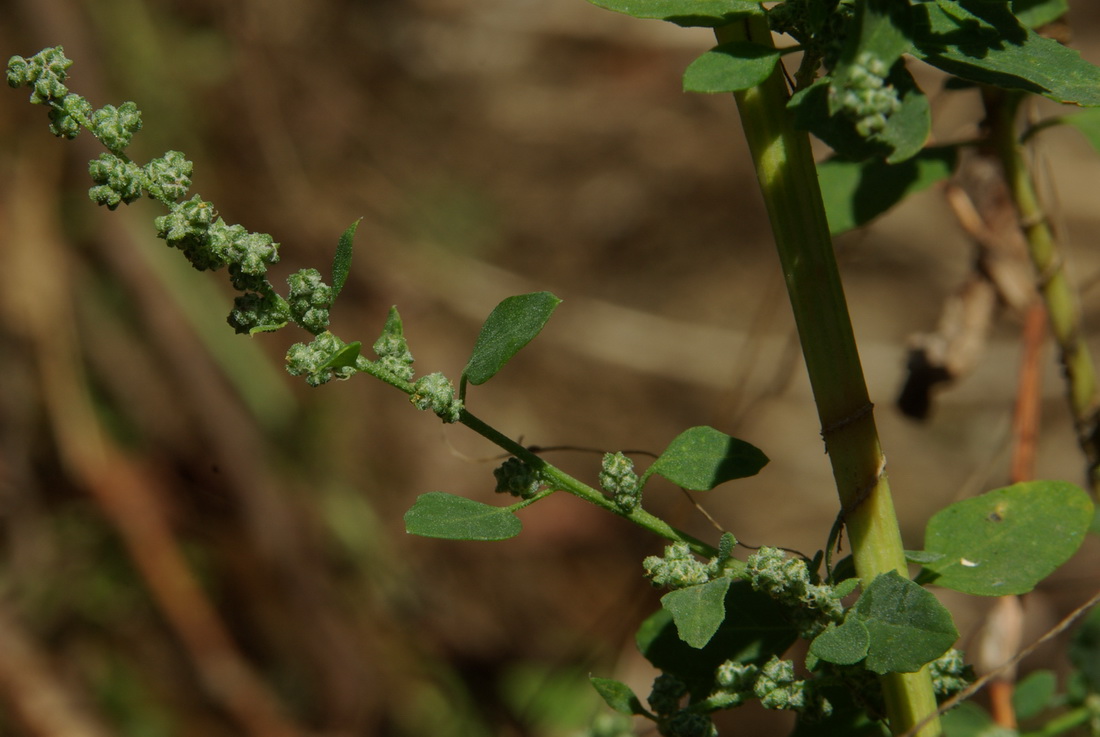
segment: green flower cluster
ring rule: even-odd
[[[762,666],[729,660],[723,663],[716,671],[715,680],[716,689],[705,701],[711,708],[722,709],[735,707],[751,699],[759,700],[764,707],[769,709],[798,711],[805,717],[815,721],[831,715],[833,708],[829,701],[821,695],[814,680],[796,679],[793,661],[774,656]]]
[[[664,556],[650,556],[644,559],[643,564],[646,577],[650,579],[654,586],[672,589],[678,589],[705,583],[711,580],[712,567],[696,558],[687,543],[674,543],[665,547]]]
[[[354,365],[343,364],[340,360],[346,345],[341,339],[329,332],[323,332],[308,344],[297,343],[291,346],[286,355],[287,372],[294,376],[305,375],[307,384],[314,387],[322,385],[334,379],[346,379],[358,372]]]
[[[889,117],[902,108],[897,89],[885,81],[890,71],[885,61],[864,50],[850,68],[839,86],[835,85],[830,88],[830,109],[841,111],[855,122],[857,132],[865,139],[886,129]]]
[[[413,405],[422,410],[430,409],[446,423],[453,423],[459,420],[463,406],[462,401],[456,397],[453,384],[442,373],[436,372],[420,378],[414,385],[414,393],[409,397]]]
[[[688,693],[688,687],[679,677],[662,672],[655,680],[650,694],[647,700],[657,719],[658,732],[666,737],[716,737],[718,733],[709,716],[689,706],[685,709],[681,706],[683,699]]]
[[[50,105],[50,129],[57,136],[72,139],[85,127],[109,150],[90,163],[88,171],[95,185],[88,190],[91,200],[114,211],[120,204],[129,204],[146,195],[168,206],[169,213],[154,220],[158,236],[180,251],[197,270],[215,270],[227,265],[232,285],[244,294],[236,299],[228,321],[239,334],[281,327],[293,319],[315,335],[327,328],[331,289],[305,271],[291,277],[291,304],[281,298],[266,279],[267,268],[278,261],[278,246],[270,235],[248,232],[242,225],[229,225],[218,216],[213,204],[196,195],[186,201],[194,165],[180,152],[171,150],[142,167],[131,161],[123,152],[142,125],[141,112],[133,102],[105,106],[96,110],[81,96],[70,93],[64,83],[71,63],[60,47],[47,48],[28,59],[15,55],[8,61],[7,80],[11,87],[29,86],[32,90],[31,102]]]
[[[395,377],[404,381],[411,381],[415,374],[413,367],[414,359],[403,333],[403,325],[395,306],[391,308],[381,336],[373,343],[373,350],[379,359],[378,366],[383,370]]]
[[[649,556],[643,562],[646,577],[651,579],[654,586],[672,589],[684,588],[705,583],[729,574],[727,569],[732,560],[732,551],[738,542],[733,534],[725,532],[720,540],[719,554],[705,563],[697,558],[686,543],[676,543],[666,546],[663,556]]]
[[[804,560],[800,558],[787,557],[780,549],[769,547],[763,547],[746,559],[747,578],[753,588],[788,606],[797,618],[801,635],[811,639],[831,622],[840,623],[844,616],[844,609],[840,600],[846,591],[829,585],[815,583]]]
[[[287,300],[292,319],[302,327],[315,335],[325,330],[329,323],[329,311],[335,297],[333,288],[323,282],[319,271],[315,269],[303,269],[288,277],[289,292]]]
[[[928,666],[932,679],[934,689],[938,697],[948,697],[964,689],[974,681],[975,675],[972,666],[965,663],[963,653],[955,648],[951,648]]]
[[[10,57],[7,68],[7,84],[13,88],[27,86],[33,89],[29,100],[34,104],[41,104],[60,100],[68,94],[68,89],[63,82],[68,78],[67,70],[74,63],[65,56],[61,45],[43,50],[29,59],[18,56]]]
[[[522,499],[529,499],[537,494],[541,484],[541,478],[537,471],[525,462],[517,458],[513,457],[505,460],[503,464],[494,470],[496,485],[495,492],[500,493],[507,493]]]
[[[641,494],[638,475],[635,473],[633,461],[620,452],[615,453],[606,453],[603,458],[602,469],[598,477],[601,488],[610,495],[622,512],[628,513],[640,504]]]

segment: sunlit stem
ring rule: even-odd
[[[880,574],[895,570],[907,577],[907,568],[873,415],[830,236],[808,135],[796,129],[787,107],[788,91],[780,65],[759,86],[734,94],[773,231],[838,492],[858,575],[866,585]],[[902,734],[936,712],[936,701],[926,669],[915,673],[886,675],[881,680],[893,734]],[[719,42],[746,41],[772,46],[771,34],[764,16],[758,14],[716,30]],[[916,733],[922,737],[941,735],[938,719],[933,717]]]

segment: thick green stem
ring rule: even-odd
[[[891,571],[908,574],[873,415],[833,250],[808,135],[795,129],[786,106],[788,95],[782,69],[778,67],[762,85],[734,94],[774,234],[833,471],[858,575],[866,585],[878,575]],[[894,734],[901,734],[935,713],[936,703],[930,678],[924,669],[916,673],[884,675],[882,682],[890,724]],[[769,46],[773,43],[765,17],[757,15],[717,30],[719,42],[747,40]],[[937,719],[931,718],[917,734],[929,737],[942,733]]]
[[[1020,144],[1017,139],[1015,122],[1022,96],[1016,93],[991,92],[987,98],[987,107],[994,142],[1019,214],[1021,225],[1027,240],[1031,259],[1038,277],[1038,288],[1046,305],[1052,331],[1060,350],[1066,376],[1068,400],[1075,422],[1079,443],[1087,459],[1089,482],[1095,493],[1100,493],[1100,397],[1094,365],[1081,330],[1080,313],[1075,294],[1065,273],[1063,259],[1035,190]]]

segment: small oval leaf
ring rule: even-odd
[[[646,472],[646,476],[655,473],[686,489],[696,491],[707,491],[726,481],[752,476],[759,472],[769,460],[765,454],[753,445],[728,435],[708,426],[700,426],[688,429],[675,438],[661,455]]]
[[[715,93],[740,91],[759,85],[771,74],[780,57],[779,51],[773,48],[749,42],[732,42],[719,45],[700,56],[688,66],[683,77],[683,89],[690,92]]]
[[[669,592],[661,600],[663,608],[670,612],[676,625],[680,638],[693,648],[700,649],[708,644],[726,617],[725,598],[730,586],[731,579],[723,577],[709,582]]]
[[[519,534],[522,528],[521,520],[508,509],[489,505],[466,498],[442,492],[430,492],[419,497],[412,508],[407,511],[404,517],[407,532],[426,537],[461,540],[491,541],[509,539]]]
[[[591,676],[590,682],[609,707],[620,713],[628,715],[638,715],[647,714],[639,699],[627,685],[616,680]]]
[[[865,666],[879,675],[891,672],[914,672],[946,652],[959,637],[948,610],[929,592],[916,583],[899,575],[895,570],[878,576],[864,591],[855,605],[854,611],[868,631],[869,643]]]
[[[1081,544],[1092,520],[1094,509],[1088,494],[1075,485],[1060,481],[1033,481],[1002,488],[953,504],[934,515],[925,529],[925,548],[927,553],[939,553],[942,557],[925,563],[919,580],[973,595],[999,596],[1026,593],[1073,555]]]
[[[496,306],[484,323],[471,356],[463,372],[463,377],[471,384],[478,385],[488,381],[520,350],[538,335],[561,300],[548,291],[508,297]]]

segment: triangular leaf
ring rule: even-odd
[[[914,582],[901,576],[894,570],[876,577],[864,591],[853,608],[854,614],[859,617],[869,633],[869,647],[865,663],[867,668],[878,674],[893,672],[914,672],[946,652],[959,637],[948,610],[929,592]]]
[[[757,86],[771,74],[780,57],[779,51],[771,47],[749,42],[732,42],[719,45],[694,60],[685,71],[683,78],[684,91],[707,93],[734,92]]]
[[[756,1],[738,0],[589,0],[593,5],[641,19],[655,19],[664,20],[682,26],[719,27],[750,14],[762,12],[761,3]]]
[[[332,270],[332,277],[333,299],[339,294],[346,282],[351,266],[354,236],[362,217],[350,225],[340,237],[334,259]]]
[[[521,533],[522,524],[518,517],[508,509],[485,504],[466,498],[442,492],[430,492],[419,497],[412,508],[407,511],[404,517],[407,532],[426,537],[460,540],[494,541],[508,539]]]
[[[628,715],[641,715],[647,712],[634,692],[625,684],[616,680],[591,676],[590,680],[593,686],[609,707],[620,713]]]
[[[357,342],[359,341],[346,344],[327,361],[318,368],[318,371],[326,369],[337,369],[352,366],[354,366],[360,354],[361,348],[361,342]]]
[[[868,654],[870,643],[870,633],[858,616],[848,616],[840,627],[831,624],[811,642],[810,652],[822,660],[841,665],[851,665],[859,662]]]
[[[934,515],[925,529],[925,548],[927,552],[941,554],[942,558],[927,562],[918,580],[975,595],[997,596],[1026,593],[1073,555],[1081,544],[1093,518],[1094,509],[1088,494],[1073,484],[1059,481],[1033,481],[1014,485],[955,503]]]
[[[706,583],[672,591],[661,598],[662,606],[671,613],[681,639],[693,648],[702,648],[710,641],[726,616],[724,601],[732,580],[724,577]]]
[[[474,385],[482,384],[494,376],[505,364],[540,332],[561,300],[548,291],[508,297],[496,306],[484,323],[470,358],[463,372],[464,379]]]
[[[707,491],[726,481],[756,475],[769,461],[762,451],[747,442],[734,438],[708,426],[701,426],[688,429],[675,438],[661,455],[645,473],[645,478],[654,472],[686,489],[696,491]]]

